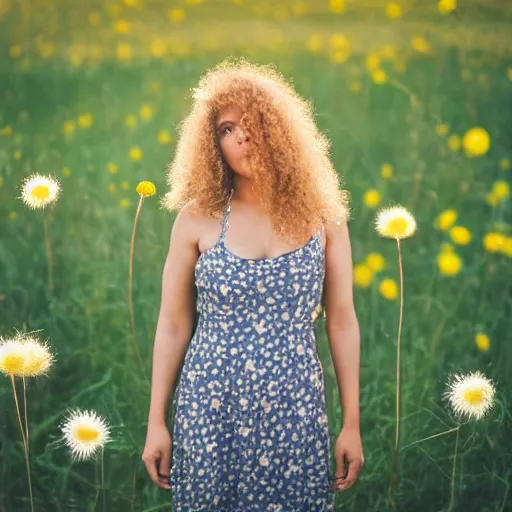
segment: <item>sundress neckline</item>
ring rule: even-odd
[[[296,248],[274,257],[252,258],[245,258],[238,255],[231,251],[225,244],[225,237],[227,229],[229,225],[228,215],[231,209],[231,199],[235,190],[232,187],[228,201],[228,205],[222,222],[222,231],[219,240],[214,245],[203,252],[198,256],[198,261],[219,246],[221,248],[232,257],[241,262],[246,262],[254,264],[259,263],[265,263],[269,264],[274,263],[285,257],[290,256],[298,252],[306,249],[317,239],[319,234],[322,232],[322,228],[315,232],[306,243]]]

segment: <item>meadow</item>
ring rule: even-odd
[[[20,332],[33,333],[48,341],[56,361],[46,376],[28,379],[26,392],[34,509],[40,511],[170,511],[171,495],[151,483],[141,459],[146,434],[152,350],[160,300],[162,271],[174,218],[156,202],[166,192],[165,167],[172,159],[180,123],[191,105],[191,89],[205,70],[228,56],[244,56],[258,63],[273,63],[314,106],[318,127],[332,139],[332,159],[351,195],[352,218],[349,223],[354,265],[354,297],[361,330],[361,427],[365,464],[355,487],[336,496],[337,510],[358,511],[391,511],[388,495],[395,430],[396,355],[400,297],[399,263],[396,244],[379,236],[373,224],[379,208],[401,204],[415,216],[418,231],[400,244],[404,279],[401,378],[401,432],[396,510],[502,512],[512,509],[512,345],[512,245],[510,195],[512,144],[512,9],[506,0],[444,1],[313,0],[272,2],[241,0],[125,0],[115,3],[92,1],[71,7],[60,0],[0,2],[0,337],[9,338]],[[9,376],[0,375],[0,512],[31,511],[23,446]],[[103,460],[74,461],[63,444],[60,426],[68,408],[95,410],[109,423],[112,439],[105,447]],[[484,418],[459,424],[443,397],[450,374],[480,371],[497,386],[493,410]],[[331,448],[341,427],[342,410],[322,317],[316,324],[317,348],[324,370]],[[62,190],[55,204],[44,210],[30,210],[20,198],[22,181],[35,172],[57,178]],[[133,264],[133,292],[136,349],[130,334],[128,287],[130,243],[139,196],[135,186],[146,179],[156,185],[156,195],[145,199],[138,221]],[[449,430],[447,434],[416,442]]]

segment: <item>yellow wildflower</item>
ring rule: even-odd
[[[364,202],[368,208],[374,208],[380,203],[381,197],[380,193],[376,190],[374,189],[370,189],[365,192],[364,197]]]
[[[400,5],[396,3],[388,3],[385,10],[386,12],[386,16],[390,19],[398,19],[400,18],[402,13]]]
[[[131,203],[128,199],[122,199],[120,202],[120,206],[123,208],[127,208],[130,207]]]
[[[450,236],[453,242],[459,245],[466,245],[470,242],[471,238],[471,233],[466,227],[460,226],[453,226],[450,230]]]
[[[143,119],[148,120],[152,117],[153,113],[153,112],[152,108],[148,105],[143,105],[140,110],[140,117]]]
[[[475,343],[479,350],[483,352],[485,352],[489,350],[490,346],[490,340],[488,336],[484,333],[480,332],[476,334],[475,339]]]
[[[118,167],[116,163],[110,162],[107,164],[107,168],[108,172],[112,173],[113,174],[118,172]]]
[[[57,180],[50,176],[43,176],[37,173],[26,178],[23,183],[22,188],[22,192],[21,199],[30,209],[43,208],[54,203],[60,195],[60,185]]]
[[[393,168],[390,164],[386,163],[385,163],[381,165],[380,170],[381,175],[383,179],[387,180],[391,179],[391,178],[393,174]]]
[[[373,271],[365,264],[361,263],[354,266],[353,275],[354,283],[361,288],[365,288],[369,287],[372,282],[373,278]]]
[[[461,140],[459,136],[455,134],[452,134],[448,139],[448,146],[452,152],[458,152],[461,146]]]
[[[89,113],[79,116],[78,121],[79,126],[82,128],[89,128],[92,126],[93,120],[92,115]]]
[[[166,130],[160,130],[158,134],[158,142],[161,144],[166,144],[170,143],[173,139],[172,140],[172,135]]]
[[[488,152],[490,145],[490,139],[489,135],[485,129],[478,127],[474,127],[467,131],[463,139],[463,143],[464,149],[467,155],[471,157],[479,156],[483,155]]]
[[[339,14],[344,12],[345,6],[345,0],[330,0],[330,10],[334,13]]]
[[[144,197],[149,197],[155,194],[156,192],[156,188],[154,184],[152,182],[148,181],[142,181],[137,185],[136,190],[137,194],[138,194]]]
[[[448,14],[455,10],[457,5],[456,0],[439,0],[438,7],[440,13],[443,14]]]
[[[434,226],[443,231],[448,231],[456,221],[458,217],[457,211],[452,208],[442,211],[434,222]]]
[[[137,117],[133,115],[129,115],[125,117],[125,124],[130,128],[132,128],[136,126],[137,122]]]
[[[460,271],[462,265],[462,261],[458,255],[454,252],[445,251],[438,254],[437,259],[437,264],[440,272],[444,275],[450,276],[455,275]]]
[[[449,130],[449,126],[446,124],[443,123],[436,126],[436,133],[440,136],[445,136],[447,135]]]
[[[398,288],[396,282],[392,279],[383,279],[380,284],[379,289],[380,293],[384,297],[389,300],[395,300],[398,295]]]
[[[489,252],[499,252],[503,247],[505,242],[505,238],[503,234],[496,232],[490,232],[485,235],[483,241],[484,248]]]
[[[65,121],[63,125],[63,131],[65,135],[72,135],[75,131],[75,123],[72,121]]]
[[[118,34],[125,34],[130,32],[130,24],[128,21],[124,20],[117,20],[114,24],[114,32]]]
[[[139,146],[138,148],[136,145],[136,147],[132,147],[129,151],[129,156],[131,160],[136,161],[140,161],[142,157],[142,151]]]
[[[168,19],[173,23],[177,24],[182,23],[185,17],[185,11],[181,8],[175,8],[168,11]]]
[[[387,74],[384,70],[380,69],[375,69],[371,74],[373,82],[379,85],[386,83],[387,83],[388,79]]]
[[[510,194],[510,190],[508,182],[504,181],[498,181],[493,184],[493,189],[492,191],[495,196],[500,200],[502,200],[508,198]]]
[[[502,158],[499,162],[499,166],[501,170],[508,170],[510,167],[510,160],[507,158]]]
[[[382,271],[385,266],[385,261],[382,255],[378,253],[371,253],[367,255],[365,263],[372,271],[376,273]]]

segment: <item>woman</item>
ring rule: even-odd
[[[339,178],[328,157],[329,141],[316,129],[310,104],[301,98],[274,68],[241,61],[225,61],[203,75],[195,91],[193,110],[183,122],[174,160],[167,171],[170,189],[161,202],[166,209],[179,211],[171,232],[169,251],[163,271],[162,298],[154,349],[151,398],[146,445],[142,457],[151,478],[160,487],[172,490],[174,510],[235,511],[334,511],[334,492],[350,488],[357,478],[363,462],[359,420],[359,329],[353,303],[351,250],[347,222],[349,217],[348,192],[340,189]],[[335,444],[336,478],[330,478],[330,448],[324,396],[324,379],[315,344],[313,324],[324,306],[327,332],[343,408],[343,426]],[[172,440],[166,424],[167,407],[180,368]],[[191,340],[196,302],[200,320]]]

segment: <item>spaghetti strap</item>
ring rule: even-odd
[[[219,242],[223,242],[226,232],[227,228],[229,225],[228,215],[231,209],[231,199],[235,190],[232,187],[228,200],[228,204],[222,221],[222,229],[220,237]]]

